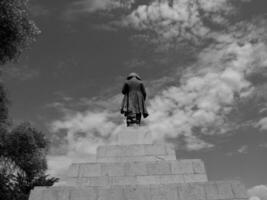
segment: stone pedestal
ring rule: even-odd
[[[228,200],[247,199],[246,191],[244,185],[237,181],[222,181],[210,182],[208,180],[204,164],[201,160],[197,159],[177,160],[174,149],[165,144],[151,144],[149,138],[143,145],[138,138],[140,134],[135,137],[133,133],[131,136],[136,144],[108,145],[98,147],[95,159],[87,163],[73,163],[69,168],[67,175],[56,186],[50,187],[35,187],[30,196],[30,200]],[[120,140],[124,141],[123,135]]]

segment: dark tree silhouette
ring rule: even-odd
[[[27,9],[27,0],[1,0],[0,3],[0,64],[5,64],[5,63],[14,59],[18,57],[24,49],[26,47],[31,43],[40,32],[34,23],[29,17],[29,13]]]
[[[4,85],[0,82],[0,114],[1,112],[0,119],[0,124],[4,125],[5,124],[7,123],[8,117],[8,101],[5,88],[4,89]]]
[[[36,186],[50,186],[54,184],[59,179],[55,178],[50,178],[45,174],[46,168],[47,170],[46,156],[48,144],[48,141],[43,133],[39,131],[34,128],[28,123],[22,123],[6,134],[4,138],[3,150],[0,155],[0,176],[4,182],[0,186],[0,196],[4,199],[10,199],[10,193],[13,199],[27,200],[31,189],[32,189]]]
[[[24,123],[12,129],[11,125],[8,121],[8,100],[4,84],[0,81],[0,199],[13,200],[27,200],[31,189],[37,186],[52,186],[58,179],[49,177],[44,173],[47,168],[46,157],[48,142],[43,133],[35,129],[28,123]],[[0,65],[6,64],[6,63],[17,59],[20,54],[32,43],[40,32],[31,19],[27,7],[28,0],[0,0]]]

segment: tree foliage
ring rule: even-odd
[[[0,3],[0,64],[4,64],[9,61],[16,58],[20,55],[24,48],[28,46],[40,32],[34,23],[30,18],[29,13],[27,9],[27,0],[1,0]]]
[[[36,186],[52,186],[58,179],[49,177],[45,173],[47,168],[46,157],[48,142],[43,133],[34,128],[28,123],[23,123],[14,128],[13,129],[8,121],[8,100],[4,86],[0,79],[0,199],[13,200],[27,200],[31,189],[32,189]],[[33,22],[30,18],[27,8],[27,0],[0,0],[0,66],[18,57],[25,48],[31,43],[40,32]]]
[[[47,168],[46,157],[48,142],[43,133],[39,131],[34,128],[28,123],[22,123],[9,132],[5,134],[4,141],[3,150],[0,154],[0,176],[2,183],[0,183],[0,196],[4,199],[18,199],[22,200],[27,199],[30,192],[35,186],[51,186],[59,179],[55,178],[49,178],[45,173]]]
[[[23,123],[15,128],[10,132],[6,141],[6,150],[8,155],[23,172],[25,172],[25,175],[31,178],[36,176],[40,172],[44,171],[47,167],[46,162],[46,155],[45,153],[47,145],[47,140],[42,133],[35,129],[31,127],[29,123]]]
[[[3,84],[3,83],[0,82],[0,128],[6,124],[7,124],[8,116],[8,101],[5,88]]]

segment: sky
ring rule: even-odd
[[[42,32],[35,43],[23,53],[17,62],[6,64],[3,75],[11,103],[10,114],[14,122],[30,121],[35,127],[43,131],[51,141],[48,158],[49,172],[56,175],[74,161],[86,161],[87,156],[94,153],[98,145],[112,143],[117,134],[126,131],[123,119],[119,112],[120,103],[122,99],[121,88],[129,72],[138,72],[144,81],[148,95],[147,105],[150,116],[144,120],[140,131],[149,131],[155,141],[164,141],[174,146],[176,150],[177,158],[199,158],[204,160],[207,169],[209,180],[218,180],[239,179],[245,184],[253,200],[267,200],[267,103],[267,37],[265,33],[267,28],[267,2],[263,0],[93,0],[31,0],[30,11],[33,19]]]

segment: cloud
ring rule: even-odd
[[[231,152],[228,152],[224,155],[231,156],[235,156],[239,154],[247,154],[248,153],[248,149],[249,149],[248,145],[242,145],[242,146],[238,148]]]
[[[121,94],[113,95],[114,96],[103,94],[103,97],[98,97],[88,98],[84,97],[77,99],[72,98],[68,96],[65,96],[61,94],[58,95],[58,100],[54,102],[46,104],[44,108],[48,108],[55,109],[62,114],[67,113],[71,113],[71,111],[84,110],[84,108],[88,108],[86,109],[89,110],[99,112],[99,110],[107,110],[110,112],[114,111],[114,112],[118,111],[120,106],[121,100]]]
[[[255,126],[261,130],[267,130],[267,117],[263,117],[265,118],[260,119],[256,124]]]
[[[248,153],[248,146],[246,145],[241,146],[237,151],[241,154],[244,154]]]
[[[93,136],[95,136],[104,137],[102,138],[107,137],[111,134],[113,129],[117,127],[116,126],[112,121],[113,116],[115,115],[106,111],[94,113],[95,112],[91,112],[87,111],[89,112],[72,114],[67,115],[64,120],[58,121],[53,122],[52,127],[53,127],[52,131],[55,132],[61,129],[67,129],[69,133],[68,137],[70,137],[72,141],[73,140],[79,140],[79,138],[74,138],[74,133],[80,132],[84,133],[89,132],[93,138]],[[79,144],[82,144],[82,140],[81,143]]]
[[[260,198],[256,196],[253,196],[248,199],[250,200],[262,200]]]
[[[250,198],[250,200],[267,200],[267,186],[265,185],[257,185],[259,186],[255,186],[251,188],[248,190],[248,194]]]
[[[159,40],[165,40],[169,41],[171,39],[177,41],[184,41],[184,40],[192,42],[196,44],[205,42],[205,40],[213,38],[212,34],[210,34],[214,29],[219,30],[226,30],[229,23],[229,17],[234,14],[234,7],[230,0],[213,1],[211,0],[178,0],[170,1],[166,0],[162,1],[154,0],[150,5],[141,5],[129,15],[125,17],[120,22],[116,23],[121,26],[131,27],[138,30],[148,30],[154,32],[159,36]]]
[[[250,82],[246,79],[246,74],[250,73],[253,69],[258,67],[258,65],[253,65],[258,54],[263,54],[267,52],[266,47],[262,44],[255,45],[248,43],[244,45],[239,45],[235,43],[224,45],[219,49],[212,47],[202,51],[199,55],[198,62],[184,73],[178,86],[172,86],[158,94],[150,102],[150,110],[151,114],[148,120],[149,125],[152,132],[160,137],[170,137],[185,136],[192,137],[196,128],[202,135],[212,135],[221,134],[227,131],[227,126],[226,117],[231,111],[234,105],[236,96],[241,98],[249,95],[253,92],[253,87]]]
[[[71,19],[76,16],[82,14],[90,14],[99,11],[109,11],[114,9],[121,8],[129,9],[131,6],[135,1],[136,0],[127,0],[123,1],[119,0],[78,0],[74,2],[69,6],[64,15],[65,18]]]

